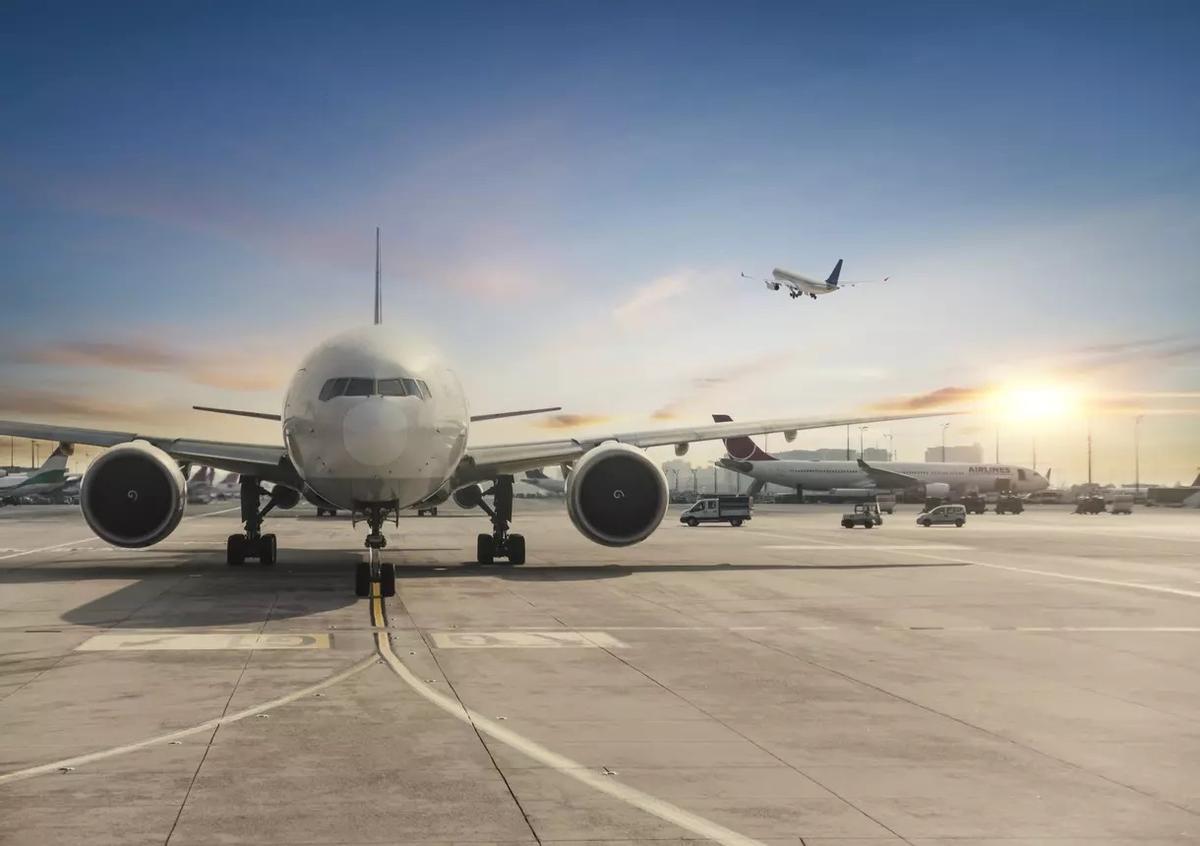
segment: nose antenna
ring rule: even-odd
[[[374,325],[381,325],[382,321],[381,278],[380,230],[377,226],[376,231],[375,281],[374,318]]]

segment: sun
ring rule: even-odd
[[[1079,411],[1081,403],[1078,391],[1071,386],[1050,384],[1033,384],[1029,385],[1018,385],[1000,388],[993,395],[992,402],[998,414],[1011,420],[1047,420],[1063,418]]]

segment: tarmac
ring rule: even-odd
[[[517,501],[516,528],[527,536],[528,563],[520,568],[471,564],[483,517],[446,507],[439,518],[401,518],[384,557],[399,567],[396,597],[360,599],[352,594],[363,529],[301,507],[267,521],[280,540],[274,568],[225,566],[224,537],[238,528],[236,513],[223,503],[193,508],[168,541],[144,550],[116,550],[94,537],[71,506],[0,508],[0,844],[543,844],[704,842],[798,846],[1200,844],[1200,512],[1140,508],[1131,516],[1075,516],[1062,506],[1033,507],[1020,516],[972,515],[964,528],[918,528],[911,505],[872,529],[842,530],[837,506],[762,506],[744,527],[680,525],[675,507],[651,540],[624,550],[592,545],[572,528],[560,501]]]

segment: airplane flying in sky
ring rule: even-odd
[[[891,277],[885,277],[881,280],[851,281],[841,281],[840,276],[843,260],[839,259],[828,277],[823,281],[811,278],[780,268],[773,269],[771,278],[761,280],[770,290],[779,290],[784,287],[788,288],[789,296],[794,299],[807,295],[814,299],[819,295],[831,293],[843,288],[879,281],[886,282]],[[754,278],[743,273],[741,277],[749,279]]]
[[[14,502],[20,497],[51,494],[63,487],[67,480],[67,461],[71,451],[70,447],[60,444],[37,470],[26,473],[15,473],[0,477],[0,505],[10,502]]]
[[[223,442],[0,420],[0,434],[108,447],[83,476],[80,504],[85,520],[98,536],[117,547],[145,547],[164,540],[178,525],[187,502],[187,490],[180,464],[200,464],[239,474],[243,532],[227,538],[227,562],[236,566],[251,558],[269,566],[276,560],[276,536],[262,533],[263,520],[274,507],[291,508],[308,492],[367,523],[369,556],[356,570],[356,592],[368,596],[376,579],[384,596],[394,594],[395,567],[380,561],[385,521],[398,522],[400,510],[439,504],[452,496],[462,508],[478,507],[490,517],[493,531],[477,537],[477,561],[484,565],[503,557],[513,566],[525,562],[525,537],[511,532],[514,473],[567,462],[573,465],[565,490],[568,514],[576,529],[593,542],[616,547],[639,543],[658,527],[668,506],[668,487],[661,469],[641,451],[651,446],[672,445],[681,456],[691,442],[928,416],[924,414],[811,419],[787,418],[739,424],[727,423],[524,443],[468,447],[468,431],[472,422],[546,411],[542,408],[471,416],[459,378],[445,359],[407,330],[383,326],[378,234],[377,230],[374,324],[336,334],[309,352],[290,381],[280,414],[203,408],[280,422],[282,442],[276,445]]]
[[[748,435],[724,438],[727,455],[715,462],[720,466],[747,476],[762,484],[777,484],[800,490],[841,491],[923,489],[925,497],[945,497],[952,492],[960,494],[970,491],[987,492],[1007,490],[1023,494],[1047,489],[1049,480],[1034,470],[1022,466],[996,463],[960,463],[866,462],[860,458],[855,461],[801,460],[780,459],[760,449]],[[729,415],[713,414],[715,423],[730,423]]]

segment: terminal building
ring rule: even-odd
[[[928,447],[925,451],[924,462],[943,462],[981,464],[984,460],[982,446],[978,443],[970,445],[954,445],[944,447],[944,459],[943,455],[943,446]]]

